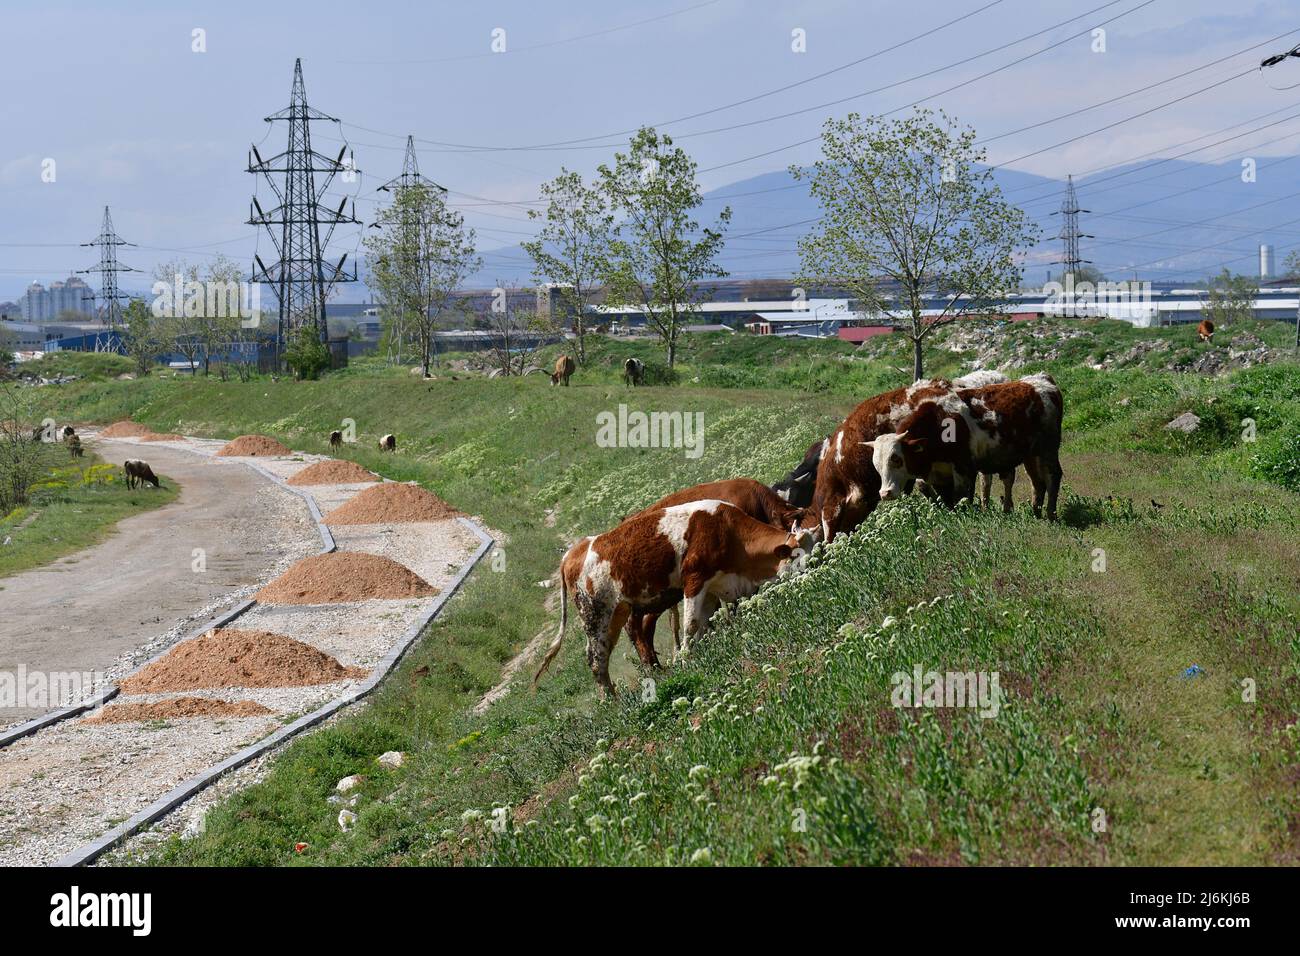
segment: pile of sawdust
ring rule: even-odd
[[[201,717],[248,717],[272,714],[272,710],[254,701],[242,700],[233,702],[193,697],[178,697],[154,702],[137,702],[113,704],[86,718],[85,723],[142,722],[178,718]]]
[[[340,525],[397,522],[423,522],[444,520],[461,514],[432,493],[416,485],[396,482],[387,482],[364,490],[325,517],[327,523]]]
[[[140,440],[144,442],[175,441],[180,441],[185,440],[185,436],[174,433],[156,433],[150,432],[150,433],[139,436]]]
[[[351,461],[330,459],[318,462],[307,467],[289,479],[287,483],[294,486],[343,484],[379,481],[377,476]]]
[[[177,645],[163,657],[120,682],[119,687],[126,694],[155,693],[225,687],[285,687],[313,685],[366,676],[364,668],[346,667],[334,658],[309,645],[275,633],[255,630],[217,629]]]
[[[153,434],[151,430],[145,426],[127,420],[118,422],[110,425],[100,431],[98,436],[106,438],[136,438]]]
[[[377,599],[407,599],[436,595],[439,590],[399,563],[383,556],[356,552],[335,552],[303,558],[255,594],[255,600],[268,604],[331,604]]]
[[[284,456],[292,454],[291,450],[276,440],[260,435],[244,435],[232,440],[217,452],[217,456],[238,456],[243,457],[264,456]]]

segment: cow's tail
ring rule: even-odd
[[[567,625],[568,587],[562,564],[560,571],[560,590],[561,618],[557,634],[547,651],[532,681],[534,688],[560,650]]]

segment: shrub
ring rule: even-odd
[[[1267,443],[1250,459],[1249,470],[1254,477],[1269,481],[1295,491],[1300,491],[1300,431],[1294,431],[1274,441]]]

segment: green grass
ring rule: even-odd
[[[106,463],[90,452],[74,460],[62,443],[44,443],[41,447],[42,476],[34,483],[29,503],[0,518],[0,541],[10,540],[0,548],[0,579],[28,569],[44,566],[92,546],[111,534],[119,520],[172,502],[178,493],[174,482],[165,483],[162,489],[126,489],[121,468]]]
[[[885,361],[861,361],[833,344],[741,341],[733,364],[707,341],[683,361],[680,387],[627,390],[616,380],[621,343],[596,354],[567,390],[544,379],[427,381],[362,365],[318,383],[185,381],[83,382],[49,392],[53,417],[109,421],[130,416],[157,429],[225,437],[259,431],[315,452],[344,417],[356,420],[360,441],[344,453],[392,478],[417,479],[503,534],[502,560],[485,562],[369,705],[287,746],[264,779],[211,810],[203,836],[163,843],[153,862],[221,865],[669,863],[1273,863],[1295,858],[1299,753],[1293,721],[1300,704],[1299,496],[1259,472],[1300,421],[1300,370],[1283,364],[1210,379],[1136,368],[1097,372],[1080,359],[1045,362],[1066,393],[1065,497],[1059,524],[1034,520],[1022,505],[1009,517],[906,501],[882,508],[859,531],[820,553],[808,574],[775,585],[723,618],[686,663],[643,676],[623,644],[614,667],[623,694],[609,704],[595,701],[577,628],[536,695],[521,685],[481,718],[466,707],[496,682],[503,662],[556,620],[540,581],[552,575],[568,534],[602,529],[660,495],[690,483],[735,475],[777,478],[862,395],[905,379]],[[594,416],[623,402],[642,408],[704,412],[705,454],[689,460],[679,450],[597,449]],[[1006,702],[995,720],[964,710],[898,709],[890,705],[891,676],[922,669],[998,672]],[[355,830],[341,835],[328,797],[340,777],[365,773]],[[1190,409],[1204,421],[1191,437],[1165,430],[1164,423]],[[824,392],[799,369],[820,361],[837,370]],[[390,748],[409,754],[404,768],[383,771],[373,759]],[[706,384],[709,369],[732,367],[745,386]],[[371,440],[387,430],[398,434],[399,453],[380,457]],[[490,827],[493,810],[505,807],[506,835]],[[1245,677],[1259,688],[1254,704],[1241,700]],[[1255,420],[1254,441],[1244,440],[1242,418]]]

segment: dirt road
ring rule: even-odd
[[[110,462],[144,456],[164,479],[181,484],[182,492],[173,504],[123,520],[103,543],[47,566],[0,580],[0,672],[80,673],[109,671],[118,660],[163,636],[203,610],[212,613],[242,597],[239,592],[267,579],[272,568],[320,549],[320,539],[303,501],[243,464],[208,458],[161,444],[141,445],[102,439],[94,442],[95,450]],[[26,707],[0,709],[0,728],[39,715],[50,707]],[[202,549],[206,570],[196,570],[196,549]]]

